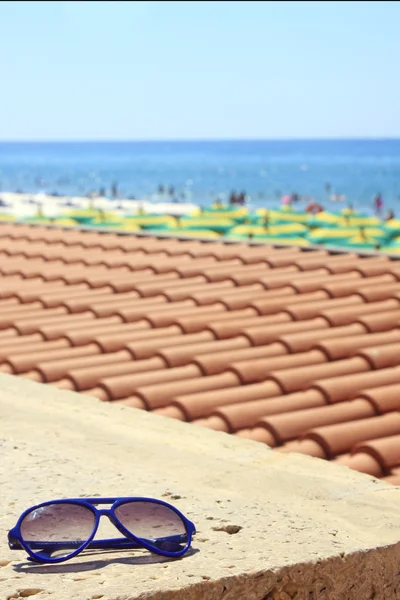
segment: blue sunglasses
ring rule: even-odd
[[[153,553],[166,557],[180,557],[190,548],[192,537],[196,532],[195,525],[173,506],[161,500],[137,497],[123,497],[119,498],[86,498],[54,500],[34,506],[23,512],[14,528],[9,531],[8,536],[9,547],[13,550],[26,550],[29,560],[38,563],[59,563],[73,558],[86,549],[127,549],[144,548]],[[93,541],[101,519],[103,515],[108,517],[124,538],[104,539]],[[99,510],[96,506],[112,504],[109,508]]]

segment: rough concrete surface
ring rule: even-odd
[[[133,409],[100,402],[94,399],[1,374],[0,379],[0,478],[1,500],[0,529],[0,600],[30,597],[51,600],[288,600],[374,600],[400,598],[400,490],[375,479],[317,459],[276,453],[259,443],[177,422]],[[33,504],[50,499],[94,495],[143,495],[167,499],[183,511],[198,526],[191,553],[182,559],[170,561],[139,551],[83,554],[72,561],[51,566],[34,565],[27,562],[23,551],[9,551],[6,535],[24,509]]]

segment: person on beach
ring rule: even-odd
[[[332,194],[331,198],[330,196],[331,201],[335,202],[339,202],[344,201],[346,200],[346,196],[344,194],[340,194],[337,193],[333,194]]]
[[[235,190],[233,190],[230,195],[229,200],[229,204],[232,206],[236,205],[238,202],[238,197]]]
[[[385,221],[389,221],[395,218],[395,214],[393,210],[390,209],[387,213],[385,219]]]
[[[380,193],[378,193],[375,197],[374,202],[374,206],[375,212],[377,216],[380,216],[383,208],[383,201],[382,197]]]
[[[118,184],[117,182],[113,182],[111,186],[111,195],[113,199],[117,198],[118,196]]]
[[[323,212],[324,209],[323,209],[322,205],[312,200],[311,200],[307,206],[306,207],[306,212],[313,214],[317,214],[321,212]]]
[[[291,203],[295,203],[299,201],[300,200],[300,196],[299,195],[297,192],[293,192],[291,195]]]
[[[367,241],[367,237],[365,229],[365,227],[363,225],[359,227],[360,240],[361,239],[363,241]]]
[[[221,200],[217,197],[213,204],[212,203],[212,208],[216,209],[220,209],[223,208],[223,204]]]
[[[243,190],[238,196],[237,201],[238,204],[242,206],[245,204],[246,200],[246,194]]]

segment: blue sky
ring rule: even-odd
[[[35,2],[1,1],[0,6],[0,50],[1,72],[0,107],[0,140],[184,139],[378,137],[400,137],[400,81],[398,77],[400,2],[300,2],[218,2],[95,2]]]

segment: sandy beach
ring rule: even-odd
[[[83,210],[92,208],[107,211],[111,211],[115,214],[121,216],[136,214],[141,211],[147,214],[180,216],[189,214],[197,208],[196,204],[189,203],[141,200],[122,199],[114,200],[104,197],[93,198],[74,196],[54,196],[41,193],[34,194],[7,192],[1,192],[0,198],[6,206],[0,206],[0,214],[11,214],[18,218],[36,216],[40,211],[42,215],[50,218],[57,217],[74,209]]]

